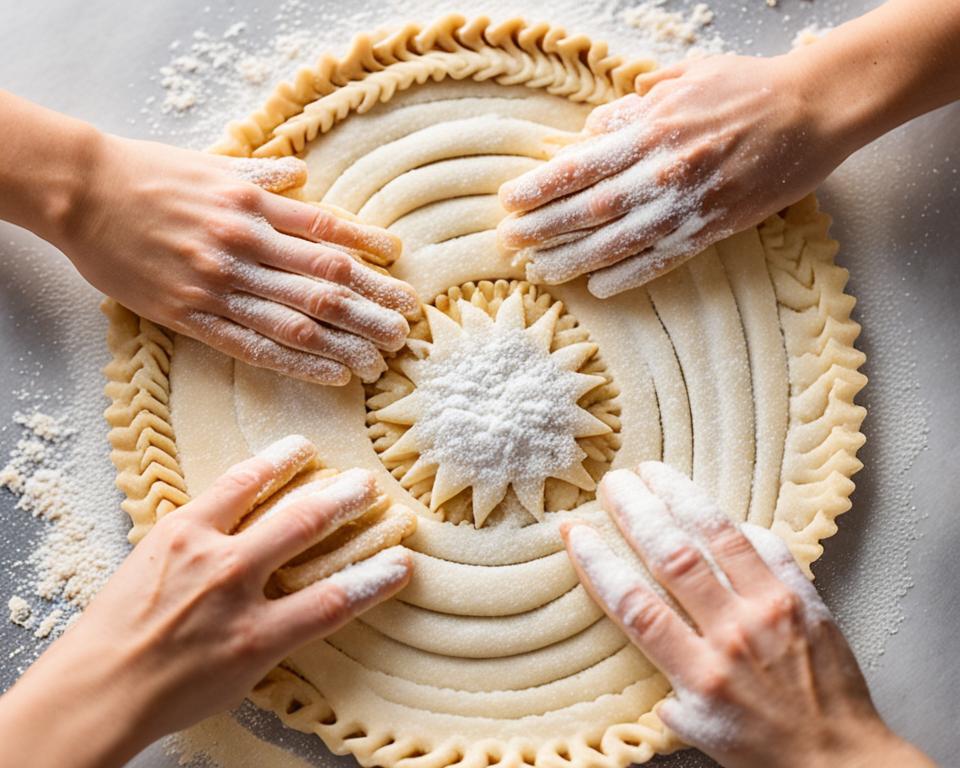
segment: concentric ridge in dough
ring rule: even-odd
[[[416,499],[395,483],[388,493],[421,512],[419,530],[407,541],[420,565],[408,589],[338,635],[301,649],[266,677],[251,696],[293,727],[320,735],[334,752],[352,752],[362,765],[437,766],[626,766],[680,746],[651,710],[670,687],[632,646],[618,644],[606,621],[566,572],[555,525],[574,513],[594,523],[615,548],[623,546],[594,501],[522,528],[473,529],[431,519]],[[550,289],[597,339],[619,393],[620,421],[645,428],[622,429],[613,467],[659,457],[684,470],[715,494],[729,515],[774,528],[806,569],[823,552],[818,540],[835,532],[835,517],[848,508],[864,410],[853,399],[864,384],[852,298],[843,294],[847,273],[833,263],[837,245],[827,235],[829,220],[810,197],[755,228],[717,244],[669,276],[602,304],[591,303],[579,282]],[[424,302],[467,281],[521,277],[497,257],[492,230],[502,214],[494,196],[499,180],[534,166],[545,157],[533,141],[545,123],[559,133],[579,130],[587,106],[630,92],[636,75],[653,65],[609,56],[605,46],[546,25],[449,17],[429,26],[359,37],[344,59],[328,57],[282,86],[255,116],[232,125],[216,152],[262,156],[304,152],[311,174],[302,195],[374,217],[403,237],[407,251],[392,272],[414,283]],[[170,401],[172,335],[108,302],[114,360],[108,368],[112,454],[137,538],[162,514],[186,500],[187,477],[203,486],[216,463],[199,474],[193,456],[178,457]],[[301,385],[217,360],[206,374],[237,388],[232,402],[214,408],[226,421],[218,445],[226,462],[249,437],[243,422],[267,393],[278,398],[312,396]],[[459,141],[437,141],[434,154],[408,139],[390,168],[365,188],[336,183],[365,155],[442,122],[474,120]],[[350,438],[328,440],[328,457],[385,472],[364,432],[362,387],[319,394],[327,405],[360,409]],[[545,588],[525,595],[515,590],[496,605],[478,593],[516,573]],[[367,130],[327,134],[336,124],[391,100],[404,107],[365,115]],[[197,345],[177,337],[177,359],[201,360]],[[173,376],[181,398],[197,395],[196,382]],[[322,135],[327,149],[311,167],[312,141]],[[449,627],[459,652],[451,653],[437,627]],[[502,651],[492,642],[500,628],[510,628]],[[510,142],[495,136],[499,118],[515,121],[503,126]],[[449,688],[460,668],[465,681],[455,694]],[[551,639],[543,648],[529,638],[540,631]],[[575,702],[570,690],[589,691],[590,700]],[[638,343],[618,345],[614,330]],[[603,318],[613,312],[620,319],[616,330]],[[289,422],[277,411],[277,430]]]

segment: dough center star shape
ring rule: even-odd
[[[607,434],[612,428],[577,404],[582,395],[607,382],[603,377],[576,372],[596,350],[590,342],[575,343],[550,352],[561,304],[557,303],[527,328],[521,294],[517,291],[504,300],[495,318],[468,302],[459,300],[460,324],[433,306],[426,308],[432,341],[410,341],[415,356],[403,363],[403,372],[416,386],[411,393],[379,411],[379,419],[411,426],[383,455],[386,460],[419,455],[403,480],[412,481],[436,473],[430,504],[432,511],[469,486],[472,490],[474,524],[479,528],[512,487],[520,503],[538,520],[544,519],[544,480],[553,476],[585,490],[594,490],[595,482],[582,463],[586,455],[576,438]]]

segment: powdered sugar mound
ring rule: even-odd
[[[578,392],[574,375],[559,368],[519,329],[500,334],[466,338],[462,346],[431,357],[426,364],[419,390],[425,404],[417,431],[429,448],[422,452],[428,461],[442,465],[468,466],[478,483],[498,484],[508,477],[548,476],[578,461],[582,454],[572,434],[571,416],[562,405],[575,405]],[[448,439],[453,434],[461,436],[457,441]]]

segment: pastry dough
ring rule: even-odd
[[[502,281],[453,287],[426,307],[427,318],[412,328],[407,350],[390,362],[390,371],[368,390],[369,434],[382,461],[401,484],[441,518],[455,523],[470,518],[478,528],[496,508],[500,520],[511,515],[543,521],[545,511],[569,510],[593,498],[597,479],[605,473],[619,445],[617,392],[588,334],[563,308],[563,304],[527,283]],[[458,408],[440,407],[454,397]],[[448,439],[450,432],[459,436],[455,442]]]
[[[326,465],[369,467],[391,499],[420,513],[417,531],[407,541],[417,568],[403,593],[330,637],[299,650],[259,684],[252,697],[293,727],[320,735],[335,753],[352,753],[364,765],[440,768],[447,765],[626,766],[679,746],[651,710],[670,689],[666,681],[605,617],[578,583],[556,532],[559,521],[574,516],[592,521],[620,555],[632,557],[595,501],[578,494],[573,511],[548,511],[541,518],[497,511],[481,526],[431,515],[421,488],[397,481],[377,454],[376,412],[398,380],[396,369],[367,391],[356,381],[341,389],[317,387],[237,363],[107,303],[113,361],[107,368],[113,456],[136,540],[160,517],[209,484],[226,466],[291,431],[313,439]],[[843,293],[848,273],[833,262],[838,245],[827,236],[829,220],[810,197],[747,231],[723,241],[652,285],[600,302],[578,280],[549,290],[596,347],[607,405],[594,413],[612,432],[588,439],[616,438],[596,453],[598,465],[620,467],[660,458],[691,474],[732,517],[773,528],[807,570],[849,503],[864,410],[852,401],[864,384],[852,298]],[[232,125],[215,151],[240,156],[301,155],[310,167],[302,198],[337,204],[402,236],[406,252],[390,270],[439,307],[471,290],[487,299],[519,291],[520,270],[497,253],[493,229],[503,213],[494,196],[500,183],[544,161],[552,138],[578,131],[592,106],[624,94],[651,64],[609,56],[605,46],[546,25],[448,18],[430,26],[359,37],[344,60],[328,57],[281,87],[258,114]]]

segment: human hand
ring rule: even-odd
[[[315,448],[303,438],[290,437],[229,470],[204,494],[158,521],[72,626],[0,701],[0,738],[10,765],[116,765],[158,737],[238,703],[272,666],[306,641],[329,634],[358,614],[398,592],[409,581],[411,562],[403,547],[392,547],[290,595],[270,600],[263,593],[270,573],[338,528],[363,514],[380,493],[370,472],[352,469],[320,482],[319,489],[305,494],[303,485],[250,527],[228,536],[241,518],[315,457]],[[37,730],[49,728],[49,712],[58,711],[55,736]],[[66,699],[70,712],[57,710]]]
[[[271,193],[302,185],[306,176],[305,165],[296,158],[270,159],[228,158],[147,142],[104,136],[88,186],[57,243],[89,282],[138,314],[246,362],[322,384],[343,385],[353,372],[365,381],[374,380],[386,368],[380,350],[394,351],[404,344],[410,320],[419,314],[419,301],[411,286],[362,264],[357,257],[387,265],[400,255],[401,241],[384,230],[346,218],[350,215]]]
[[[600,501],[652,574],[665,587],[693,622],[693,627],[653,589],[639,571],[615,554],[590,525],[577,522],[565,524],[561,530],[576,570],[591,595],[626,634],[670,680],[676,694],[659,705],[659,717],[678,736],[730,768],[816,768],[820,766],[932,766],[923,755],[889,731],[874,708],[857,662],[827,609],[781,539],[768,529],[749,524],[735,525],[700,489],[678,471],[658,462],[646,462],[635,472],[621,469],[608,473],[599,484]]]
[[[548,163],[500,187],[500,200],[510,215],[498,225],[500,245],[526,259],[528,280],[555,285],[590,272],[588,288],[597,297],[607,297],[647,282],[677,266],[716,241],[764,220],[814,189],[853,149],[822,111],[824,101],[811,92],[805,69],[794,66],[790,55],[767,59],[726,55],[678,64],[639,77],[638,92],[596,109],[587,120],[584,140],[564,148]]]

